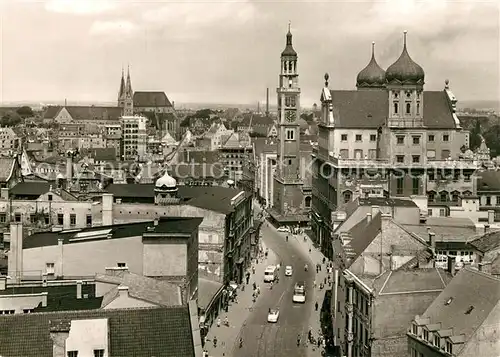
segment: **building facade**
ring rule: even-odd
[[[444,91],[424,91],[424,71],[408,54],[405,32],[403,50],[400,58],[385,71],[376,63],[373,46],[371,61],[357,76],[357,90],[329,90],[328,85],[328,74],[325,75],[325,86],[321,94],[322,118],[319,124],[318,146],[313,151],[313,193],[311,221],[315,241],[320,244],[331,236],[335,211],[342,211],[345,205],[357,197],[368,197],[373,191],[381,192],[383,197],[435,196],[437,192],[451,205],[456,190],[457,195],[475,194],[472,177],[477,167],[476,163],[462,158],[462,153],[469,145],[469,132],[463,130],[455,113],[457,100],[451,91],[447,80]]]
[[[142,160],[145,158],[147,151],[147,118],[142,116],[123,116],[121,120],[122,126],[122,142],[123,147],[121,151],[123,154],[123,161],[132,160]]]

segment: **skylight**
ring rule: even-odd
[[[453,300],[453,297],[450,297],[445,303],[446,306],[450,305]]]

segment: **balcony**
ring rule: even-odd
[[[422,119],[402,118],[398,118],[394,119],[388,119],[388,127],[393,128],[422,128],[424,127]]]

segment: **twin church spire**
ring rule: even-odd
[[[127,69],[127,77],[125,82],[124,71],[123,67],[122,69],[122,73],[120,85],[119,93],[118,97],[119,101],[123,100],[127,97],[132,97],[133,95],[133,91],[131,83],[130,72],[129,66]]]

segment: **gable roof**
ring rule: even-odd
[[[382,226],[381,218],[382,214],[379,212],[376,216],[372,218],[370,222],[368,222],[368,218],[366,217],[350,229],[349,232],[351,239],[344,247],[347,257],[353,262],[358,258],[373,241],[378,235],[381,230]]]
[[[465,242],[472,237],[476,235],[476,229],[474,224],[470,219],[466,218],[436,217],[428,217],[428,218],[425,224],[411,225],[401,225],[407,230],[415,234],[427,242],[429,233],[427,227],[431,228],[431,232],[435,233],[436,242]]]
[[[353,128],[376,129],[385,124],[388,114],[389,109],[388,94],[387,90],[330,90],[334,111],[335,125],[339,128]],[[423,113],[424,125],[430,128],[455,128],[455,122],[453,118],[453,114],[445,92],[443,91],[424,91],[423,96]]]
[[[162,357],[195,357],[189,311],[187,306],[181,307],[159,308],[95,310],[6,315],[0,316],[0,355],[7,357],[21,356],[26,357],[53,357],[53,342],[50,336],[50,328],[55,324],[68,323],[73,320],[95,319],[104,318],[108,319],[109,333],[109,356]],[[147,348],[145,348],[145,341],[147,341]]]
[[[39,247],[57,245],[59,239],[63,239],[64,244],[77,244],[82,241],[78,239],[81,235],[81,233],[85,233],[85,241],[97,240],[116,239],[141,236],[145,233],[174,234],[192,234],[197,228],[204,218],[180,217],[161,217],[158,222],[158,225],[154,226],[154,221],[139,222],[120,224],[108,226],[100,226],[78,229],[65,230],[57,232],[45,232],[35,233],[25,238],[23,242],[23,249],[27,249]],[[150,232],[147,227],[154,227],[154,231]],[[95,236],[91,236],[90,232],[94,232]],[[108,238],[109,234],[112,237]]]
[[[142,300],[162,306],[182,306],[182,296],[180,287],[174,284],[168,282],[139,275],[124,271],[114,272],[114,275],[104,274],[96,274],[95,279],[98,282],[102,282],[117,285],[103,296],[102,303],[102,307],[109,305],[119,295],[118,286],[128,286],[128,293],[131,297]]]
[[[73,120],[118,120],[122,115],[122,107],[100,106],[91,106],[66,106],[65,108],[71,116]]]
[[[133,97],[133,103],[134,107],[172,107],[172,105],[164,91],[135,91]]]
[[[59,113],[62,108],[62,106],[48,106],[45,111],[43,115],[43,118],[46,119],[54,119]]]
[[[464,335],[466,342],[470,339],[483,324],[492,311],[499,305],[500,297],[500,279],[494,277],[490,275],[480,272],[468,267],[464,267],[458,273],[426,310],[421,317],[430,319],[431,324],[441,323],[441,330],[453,329],[453,336]],[[460,351],[452,351],[458,355]],[[472,307],[472,311],[466,313]],[[446,304],[450,299],[450,303]]]
[[[95,148],[89,149],[87,150],[87,154],[96,161],[115,161],[116,159],[116,148],[112,147],[109,147],[105,148]]]
[[[494,250],[500,247],[500,231],[494,231],[485,234],[473,240],[468,242],[471,245],[478,250],[484,253]]]
[[[5,182],[9,181],[12,176],[14,172],[15,167],[17,163],[17,159],[13,158],[0,158],[0,182]]]

